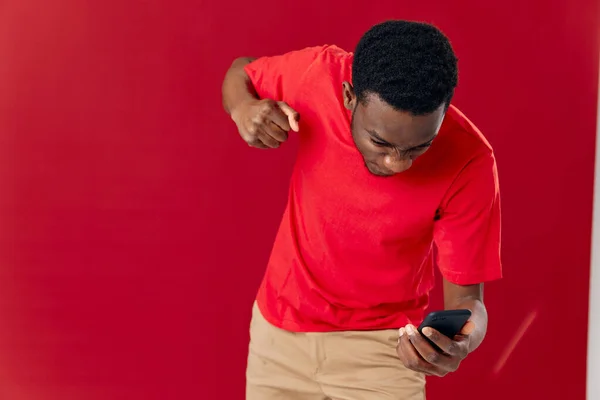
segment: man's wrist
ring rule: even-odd
[[[474,330],[469,336],[469,353],[470,353],[477,349],[484,339],[487,331],[488,315],[485,306],[481,300],[476,298],[469,298],[461,301],[456,308],[465,308],[470,310],[472,314],[470,320],[475,326]]]
[[[237,124],[241,119],[241,117],[248,108],[253,102],[258,101],[258,99],[251,97],[244,100],[240,101],[234,106],[232,106],[229,113],[232,120]]]

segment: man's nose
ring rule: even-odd
[[[384,160],[384,164],[389,170],[395,174],[403,172],[409,169],[412,165],[413,160],[409,157],[403,157],[396,155],[387,155]]]

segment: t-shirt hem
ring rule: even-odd
[[[301,324],[296,321],[287,319],[276,319],[267,311],[259,299],[256,300],[258,309],[264,319],[270,324],[276,328],[290,332],[301,333],[316,333],[360,331],[367,331],[390,330],[397,329],[411,322],[411,321],[404,313],[403,316],[393,320],[393,322],[379,325],[374,325],[370,327],[364,327],[356,326],[352,327],[348,326],[334,326],[327,324],[312,323],[304,321]],[[420,316],[419,322],[424,317]],[[417,323],[414,319],[411,323]]]

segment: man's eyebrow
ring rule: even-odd
[[[422,148],[430,146],[435,138],[438,136],[436,135],[433,137],[428,141],[422,144],[415,146],[410,149],[409,150]]]
[[[376,131],[371,130],[367,130],[368,133],[375,139],[390,146],[397,147],[379,136]],[[432,144],[433,140],[438,136],[436,135],[426,142],[416,146],[414,146],[408,149],[402,151],[407,151],[428,147]]]
[[[390,146],[394,146],[393,145],[384,139],[379,136],[376,131],[371,130],[367,130],[367,131],[371,136],[377,140],[390,145]]]

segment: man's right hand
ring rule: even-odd
[[[236,109],[232,111],[231,116],[238,128],[240,134],[243,139],[249,146],[263,149],[279,147],[287,138],[290,130],[297,132],[299,128],[299,114],[287,104],[284,102],[278,102],[268,99],[251,100],[239,105]]]

